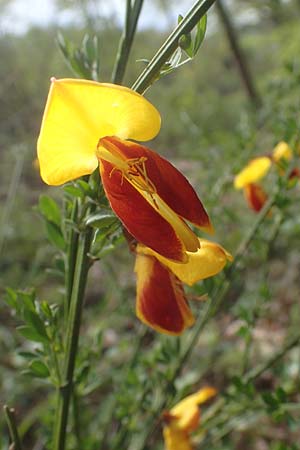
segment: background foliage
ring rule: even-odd
[[[219,390],[218,400],[204,412],[203,424],[208,433],[195,436],[200,448],[294,450],[300,448],[299,422],[300,418],[299,387],[300,380],[299,325],[300,318],[299,299],[300,251],[299,186],[276,195],[273,212],[257,230],[247,252],[236,263],[232,271],[201,283],[189,291],[190,295],[216,294],[220,300],[217,313],[207,324],[185,361],[185,349],[193,334],[193,329],[179,338],[156,335],[139,323],[134,314],[135,281],[132,272],[133,260],[120,236],[113,232],[109,251],[116,245],[117,250],[94,264],[91,271],[84,313],[79,358],[76,370],[77,387],[69,448],[102,449],[162,449],[160,410],[200,386],[208,383]],[[35,143],[51,76],[62,77],[74,76],[58,48],[58,32],[74,47],[69,50],[80,59],[79,46],[83,52],[85,35],[98,36],[100,81],[109,81],[120,32],[115,20],[102,20],[87,1],[74,4],[83,23],[64,27],[31,28],[23,35],[1,34],[0,40],[0,96],[1,202],[0,235],[1,324],[0,333],[1,355],[0,365],[1,402],[15,406],[25,448],[49,448],[54,400],[49,380],[55,384],[55,355],[59,355],[61,336],[57,333],[60,309],[62,278],[60,251],[64,244],[59,231],[61,226],[60,208],[64,206],[61,190],[49,189],[41,182],[35,163]],[[160,110],[163,120],[162,132],[151,146],[168,158],[187,175],[203,200],[216,229],[216,239],[235,254],[258,218],[247,207],[242,195],[233,189],[233,177],[251,157],[269,152],[278,141],[285,140],[293,145],[299,138],[300,28],[300,5],[298,1],[247,2],[237,0],[228,4],[248,66],[261,101],[261,107],[255,107],[245,90],[223,28],[214,8],[208,16],[208,34],[197,58],[154,84],[146,95]],[[130,86],[144,67],[143,59],[150,59],[163,40],[166,32],[151,29],[138,32],[124,84]],[[6,425],[1,418],[1,449],[9,447]],[[205,303],[195,302],[194,310],[200,321],[206,315]],[[273,173],[264,183],[270,193],[278,181]],[[168,13],[172,5],[166,1],[158,5]],[[43,327],[45,319],[52,333],[48,338]],[[72,7],[71,2],[59,2],[61,8]],[[181,14],[175,1],[171,11]],[[77,186],[77,195],[86,186]],[[5,2],[0,4],[5,13]]]

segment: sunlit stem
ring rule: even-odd
[[[129,57],[129,55],[132,45],[139,17],[144,0],[135,0],[133,6],[131,6],[131,0],[126,0],[126,9],[125,26],[119,44],[119,48],[112,75],[112,82],[117,84],[121,84],[124,77]]]
[[[190,33],[199,21],[206,13],[216,0],[205,0],[201,1],[197,1],[188,12],[186,15],[174,30],[169,36],[141,74],[132,87],[132,89],[140,93],[144,93],[147,88],[154,82],[163,66],[171,56],[177,48],[180,37],[185,34]]]

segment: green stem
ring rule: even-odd
[[[6,405],[3,408],[6,419],[8,426],[13,446],[11,447],[15,450],[22,450],[21,440],[20,439],[16,423],[15,414],[15,413],[14,409],[10,408]]]
[[[82,433],[80,421],[80,415],[79,411],[80,409],[79,402],[79,398],[74,388],[72,397],[73,403],[73,411],[74,429],[74,433],[76,437],[77,443],[77,448],[79,449],[83,448],[82,441]]]
[[[71,227],[68,241],[70,244],[68,248],[67,260],[66,279],[66,292],[65,297],[64,314],[65,318],[67,320],[70,303],[72,291],[73,282],[75,266],[77,246],[78,244],[78,232]],[[77,223],[78,205],[78,200],[75,198],[73,202],[70,220],[75,224]]]
[[[140,93],[144,93],[147,88],[154,82],[161,69],[177,48],[180,37],[185,34],[190,33],[199,21],[206,13],[216,0],[205,0],[201,1],[197,1],[188,12],[183,19],[169,36],[161,47],[149,63],[145,70],[141,74],[131,88]]]
[[[136,30],[137,25],[143,3],[144,0],[136,0],[133,6],[131,6],[131,0],[126,0],[126,6],[125,25],[124,30],[119,43],[119,47],[112,75],[112,82],[117,84],[121,84],[124,77],[134,37]]]
[[[250,100],[256,108],[257,107],[261,106],[261,100],[259,95],[256,89],[255,83],[249,68],[247,59],[240,44],[237,31],[236,30],[230,14],[227,10],[227,7],[223,1],[219,0],[216,4],[216,9],[226,33],[231,50],[236,62],[242,81]]]
[[[74,276],[72,293],[71,297],[69,315],[67,325],[66,339],[65,362],[63,374],[63,383],[58,392],[58,405],[56,419],[56,424],[54,434],[54,450],[65,450],[66,430],[67,425],[70,401],[73,390],[73,376],[77,352],[82,310],[85,289],[86,285],[89,266],[89,261],[88,252],[90,247],[92,235],[92,230],[88,229],[79,235],[77,253]]]

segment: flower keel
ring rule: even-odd
[[[155,257],[142,254],[137,254],[135,268],[137,275],[137,299],[136,312],[138,317],[145,323],[156,330],[167,334],[178,335],[182,333],[184,329],[190,326],[194,323],[194,318],[187,303],[181,283],[174,274],[161,264]]]

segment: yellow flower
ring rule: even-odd
[[[91,173],[99,166],[104,189],[113,210],[136,240],[165,256],[176,261],[187,262],[186,250],[197,251],[199,243],[196,235],[186,223],[186,220],[201,228],[211,231],[212,227],[208,216],[198,196],[186,178],[169,162],[148,148],[128,139],[143,141],[151,139],[157,134],[160,128],[160,114],[144,97],[125,87],[82,80],[67,79],[57,80],[53,79],[51,84],[38,141],[38,155],[42,180],[51,185],[58,185]]]
[[[158,134],[161,122],[159,112],[144,97],[126,87],[110,84],[77,79],[61,79],[57,80],[53,78],[50,89],[44,114],[38,144],[38,155],[42,179],[49,185],[59,185],[84,175],[91,174],[98,166],[96,151],[100,139],[107,136],[116,136],[122,139],[132,139],[140,141],[150,140]]]
[[[216,390],[211,387],[207,387],[198,391],[198,392],[187,397],[181,401],[170,410],[164,413],[164,420],[165,424],[163,430],[166,450],[193,450],[190,435],[191,432],[196,430],[200,422],[200,411],[198,405],[202,404],[212,397],[216,395]]]
[[[255,183],[266,175],[269,170],[271,166],[272,162],[271,158],[266,156],[258,157],[250,161],[243,170],[236,175],[234,181],[234,185],[236,189],[241,189],[250,184]]]
[[[290,147],[286,142],[282,141],[280,141],[274,148],[272,153],[272,157],[275,163],[277,163],[282,159],[286,159],[284,160],[289,161],[292,159],[293,155],[292,149]]]

